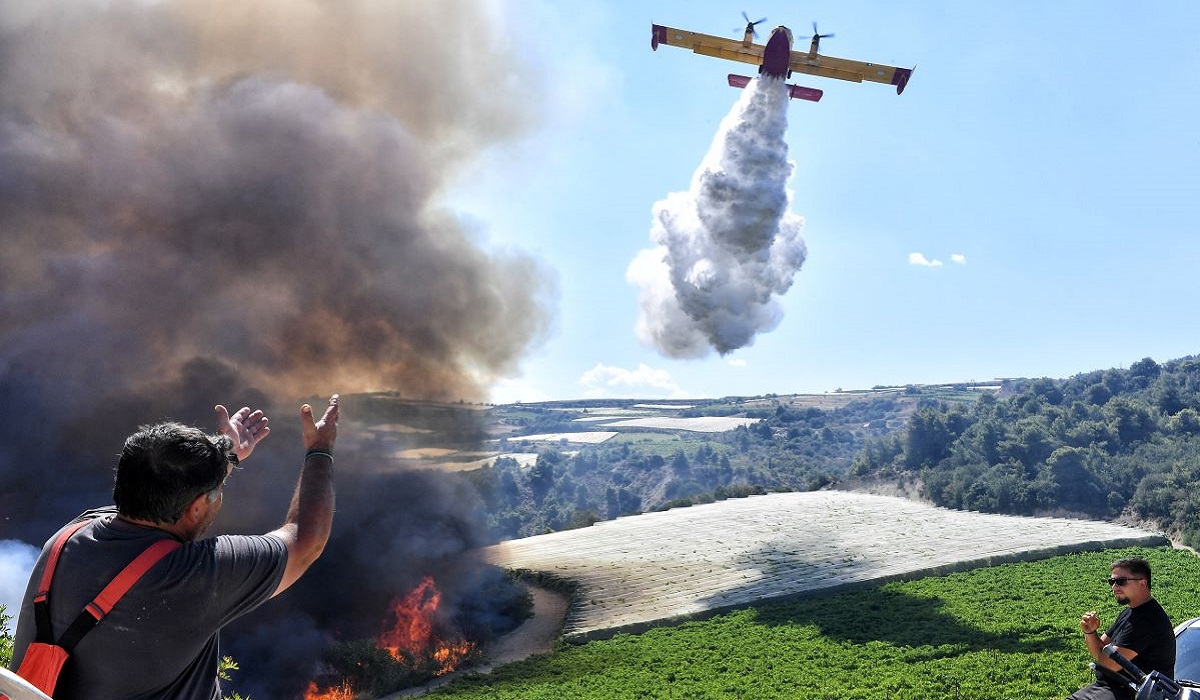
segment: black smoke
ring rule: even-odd
[[[463,553],[489,543],[478,492],[465,480],[443,472],[380,468],[381,461],[369,445],[338,452],[337,510],[332,535],[324,554],[294,587],[223,633],[223,644],[247,673],[235,676],[232,688],[262,697],[294,697],[319,670],[319,659],[332,643],[378,638],[385,626],[392,601],[414,590],[425,576],[432,576],[442,596],[440,609],[447,623],[462,615],[462,623],[476,629],[473,641],[482,640],[490,631],[510,629],[520,620],[504,619],[508,591],[497,585],[501,572],[481,565]],[[221,518],[238,519],[227,511],[259,506],[273,494],[251,485],[235,489],[231,480]],[[252,464],[234,477],[250,476]],[[281,513],[283,507],[276,501],[269,508]],[[491,599],[481,600],[480,595],[500,592]]]
[[[110,502],[112,467],[124,437],[139,424],[170,418],[210,427],[213,403],[267,408],[276,431],[231,483],[219,525],[227,530],[264,532],[280,524],[299,467],[295,406],[330,394],[393,389],[412,399],[484,401],[491,381],[514,371],[523,353],[541,338],[548,324],[548,275],[527,255],[488,251],[479,230],[444,204],[446,194],[488,147],[530,133],[542,101],[535,69],[510,47],[519,45],[492,4],[468,0],[433,3],[329,2],[100,1],[67,3],[0,0],[0,396],[6,417],[0,423],[0,539],[38,544],[82,509]],[[400,589],[478,541],[469,493],[444,477],[379,470],[349,430],[339,446],[339,511],[333,541],[311,577],[321,588],[280,599],[241,639],[271,638],[284,619],[292,642],[358,631],[338,618],[385,597],[383,589],[354,596],[366,580]],[[255,671],[267,677],[282,662],[277,653]],[[311,664],[312,655],[291,657],[297,665]]]

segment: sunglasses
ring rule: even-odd
[[[1130,581],[1135,581],[1146,580],[1143,578],[1137,578],[1120,576],[1118,577],[1111,577],[1107,579],[1107,583],[1110,587],[1115,585],[1121,587],[1125,586]]]

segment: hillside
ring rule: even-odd
[[[809,491],[842,481],[868,441],[889,436],[904,428],[922,402],[974,403],[981,394],[1001,392],[1000,383],[894,387],[813,395],[774,395],[690,401],[582,400],[496,406],[411,402],[392,395],[378,394],[352,398],[359,423],[355,448],[365,460],[385,469],[427,468],[461,473],[478,491],[494,539],[500,540],[574,528],[625,515],[774,491]]]
[[[1103,577],[1110,561],[1136,555],[1153,562],[1156,596],[1174,621],[1186,620],[1200,611],[1200,597],[1192,583],[1200,577],[1200,559],[1188,552],[1164,547],[1106,549],[896,581],[813,597],[768,601],[709,618],[560,647],[549,653],[494,669],[488,674],[464,674],[430,693],[430,697],[470,700],[610,700],[620,698],[764,700],[803,698],[822,700],[1059,700],[1091,680],[1087,654],[1078,630],[1079,611],[1096,609],[1103,620],[1113,620],[1121,607],[1106,594]]]
[[[969,513],[934,507],[906,499],[833,491],[767,495],[629,517],[581,529],[513,540],[487,548],[482,554],[492,564],[548,574],[577,583],[576,600],[563,634],[572,639],[592,639],[690,617],[705,616],[777,598],[825,595],[849,588],[1072,552],[1131,546],[1161,546],[1169,543],[1160,534],[1103,522]]]
[[[951,508],[1013,514],[1079,517],[1147,524],[1192,547],[1200,545],[1200,526],[1192,515],[1200,508],[1200,498],[1190,486],[1200,479],[1200,360],[1188,357],[1160,364],[1147,357],[1123,368],[1087,372],[1064,379],[1010,379],[958,385],[887,387],[813,395],[772,395],[691,401],[581,400],[498,406],[414,406],[380,394],[369,398],[376,415],[364,443],[372,460],[402,469],[421,467],[459,471],[479,495],[493,540],[502,540],[576,528],[626,515],[778,491],[810,491],[830,487],[906,495]]]
[[[1200,359],[1187,357],[1160,364],[1146,357],[1127,368],[1089,372],[1058,380],[1045,378],[1011,381],[1004,397],[984,396],[973,404],[922,403],[901,431],[869,440],[852,470],[852,477],[912,484],[919,496],[946,507],[1002,513],[1059,514],[1151,524],[1189,547],[1200,545],[1200,523],[1195,519],[1200,503],[1194,484],[1200,479]]]
[[[435,528],[493,548],[488,560],[507,568],[532,569],[576,582],[582,587],[567,631],[581,637],[743,606],[758,600],[963,566],[982,566],[1020,556],[1042,556],[1060,547],[1103,547],[1110,536],[1078,535],[1092,525],[1119,529],[1113,520],[1147,524],[1141,534],[1162,529],[1176,536],[1186,526],[1200,454],[1200,363],[1187,359],[1159,365],[1148,358],[1129,367],[1062,379],[1013,379],[986,385],[886,387],[816,396],[774,395],[686,402],[568,401],[532,405],[488,406],[412,402],[386,393],[352,397],[345,406],[355,422],[346,461],[373,472],[438,474],[455,516]],[[787,518],[787,509],[761,508],[770,499],[851,497],[830,487],[915,495],[920,500],[890,499],[891,507],[860,518],[869,544],[846,539],[854,524]],[[988,529],[998,540],[974,539],[956,518],[1001,518]],[[704,525],[692,520],[710,512],[741,512],[744,508],[752,525],[742,534],[729,516]],[[915,545],[905,535],[943,519],[942,538]],[[1013,514],[1042,515],[1030,529],[1003,520]],[[1047,543],[1036,538],[1055,534],[1046,522],[1061,523],[1066,539]],[[946,507],[901,518],[911,508],[930,508],[920,501]],[[644,539],[661,548],[651,552],[635,546]],[[811,558],[831,574],[813,574]],[[654,521],[649,531],[631,523]],[[724,548],[722,536],[740,543]],[[622,533],[606,543],[605,532]]]

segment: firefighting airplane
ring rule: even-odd
[[[756,35],[755,26],[766,19],[752,21],[743,13],[747,22],[742,42],[730,39],[653,24],[651,46],[655,51],[660,44],[691,49],[696,53],[736,61],[759,65],[759,74],[785,79],[796,72],[856,82],[868,81],[894,85],[898,94],[903,92],[914,69],[901,68],[822,55],[818,53],[820,40],[834,35],[819,33],[815,21],[809,51],[792,51],[793,34],[786,26],[778,26],[773,30],[765,46],[752,43]],[[822,90],[788,84],[790,98],[817,101],[824,95]],[[727,79],[731,86],[744,88],[750,81],[749,77],[730,74]]]

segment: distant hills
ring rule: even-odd
[[[409,401],[390,393],[353,397],[365,426],[357,447],[379,462],[399,469],[428,468],[458,472],[475,486],[493,538],[501,540],[579,527],[620,516],[760,493],[838,488],[908,495],[947,507],[988,512],[1098,518],[1155,526],[1186,545],[1200,544],[1200,528],[1190,516],[1200,511],[1200,496],[1191,496],[1200,468],[1200,360],[1190,356],[1160,364],[1147,357],[1125,368],[1092,371],[1064,379],[1013,378],[939,385],[878,386],[868,390],[679,401],[632,399],[571,400],[494,406]]]
[[[574,400],[494,406],[411,401],[391,393],[349,397],[362,428],[346,434],[369,462],[396,469],[429,468],[458,473],[476,487],[493,538],[501,540],[578,527],[620,516],[772,491],[808,491],[845,482],[855,460],[870,442],[901,432],[923,401],[951,405],[975,403],[981,393],[1003,392],[1002,383],[891,387],[813,395],[772,395],[687,401],[639,400]]]

